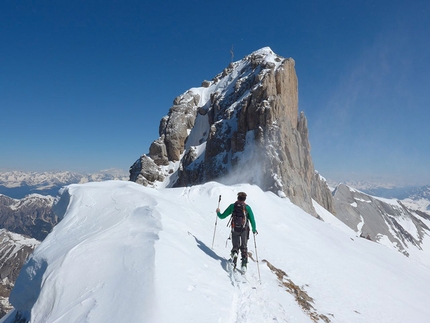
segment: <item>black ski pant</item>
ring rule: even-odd
[[[231,251],[232,253],[234,252],[239,253],[239,249],[241,252],[242,262],[247,263],[248,255],[247,248],[247,244],[249,237],[249,228],[244,228],[243,230],[238,232],[234,231],[234,228],[232,231],[232,243],[233,247]]]

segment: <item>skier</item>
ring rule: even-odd
[[[247,244],[249,237],[249,230],[250,232],[249,221],[251,224],[253,233],[258,234],[254,217],[251,207],[245,203],[246,198],[247,196],[245,192],[239,192],[236,202],[229,205],[227,209],[221,214],[219,208],[216,209],[217,216],[221,219],[223,219],[232,214],[231,220],[231,234],[232,244],[231,257],[236,268],[239,248],[241,252],[241,266],[243,271],[245,271],[247,266],[248,260]]]

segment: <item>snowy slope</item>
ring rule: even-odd
[[[322,215],[328,222],[321,222],[288,201],[250,185],[225,186],[213,182],[194,187],[156,190],[128,182],[111,181],[107,182],[71,185],[64,191],[59,205],[65,212],[64,218],[40,245],[19,276],[11,296],[11,303],[26,317],[31,313],[31,322],[259,322],[428,322],[430,309],[427,304],[430,287],[430,270],[379,244],[357,238],[353,232],[327,212]],[[229,232],[225,220],[218,220],[214,247],[211,251],[218,195],[222,195],[221,210],[235,200],[237,191],[246,191],[257,222],[257,247],[261,277],[259,283],[257,263],[251,261],[245,282],[237,282],[226,268],[230,245],[225,246]],[[248,244],[255,260],[254,239]],[[0,322],[12,322],[12,315]]]

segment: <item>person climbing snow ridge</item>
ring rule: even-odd
[[[256,224],[253,212],[250,206],[245,203],[247,195],[245,192],[239,192],[236,202],[229,205],[225,211],[221,214],[219,208],[216,209],[217,216],[221,219],[224,219],[231,214],[232,216],[230,220],[232,245],[231,256],[235,269],[236,267],[239,249],[241,252],[241,267],[242,271],[246,270],[248,259],[247,243],[249,238],[249,233],[250,229],[249,224],[251,222],[252,232],[257,235]]]

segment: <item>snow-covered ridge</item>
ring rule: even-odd
[[[225,186],[214,182],[183,188],[154,190],[131,182],[111,181],[68,186],[63,192],[64,218],[36,250],[19,277],[11,297],[11,302],[19,312],[33,323],[66,322],[270,322],[278,321],[293,322],[424,322],[430,317],[430,309],[426,304],[430,283],[430,273],[428,269],[385,247],[357,237],[355,233],[321,207],[325,223],[313,217],[289,201],[250,185]],[[258,263],[251,260],[245,281],[238,283],[226,268],[230,247],[224,246],[230,230],[224,225],[227,221],[218,220],[214,248],[211,249],[218,196],[222,196],[220,208],[224,209],[234,200],[238,191],[245,191],[248,195],[247,201],[254,211],[259,233],[255,240],[248,241],[253,260],[257,260],[253,241],[258,245]],[[310,311],[303,310],[294,288],[301,288],[310,306]],[[11,316],[1,323],[11,323]]]

